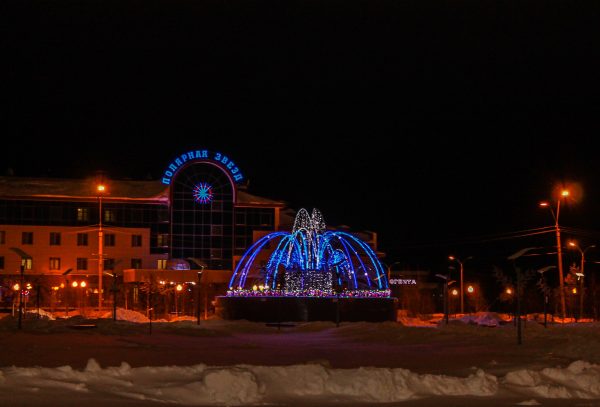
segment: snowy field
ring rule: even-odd
[[[262,405],[312,405],[450,406],[549,405],[600,406],[600,323],[542,325],[530,320],[523,325],[523,345],[517,345],[515,328],[505,315],[481,314],[451,320],[449,325],[439,324],[440,315],[426,320],[404,318],[398,323],[343,323],[339,325],[323,322],[287,324],[281,327],[243,321],[202,320],[199,326],[191,318],[174,322],[154,322],[150,325],[143,315],[119,309],[118,322],[107,319],[86,320],[81,317],[51,319],[52,315],[24,320],[22,331],[17,331],[15,318],[7,316],[0,320],[0,405],[38,406],[45,405],[131,406],[172,404],[209,406]]]

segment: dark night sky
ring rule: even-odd
[[[329,222],[377,231],[391,261],[397,258],[419,267],[450,252],[494,251],[494,244],[466,245],[473,237],[551,225],[551,216],[538,210],[536,203],[549,195],[555,182],[571,180],[581,183],[585,195],[577,207],[566,208],[562,218],[570,226],[590,231],[586,239],[600,238],[598,150],[594,142],[600,131],[598,20],[600,8],[589,2],[532,1],[352,0],[295,1],[189,0],[7,0],[0,5],[2,137],[12,145],[1,150],[1,168],[13,168],[17,175],[85,177],[102,168],[115,178],[157,178],[173,157],[189,148],[204,147],[225,152],[235,159],[250,180],[250,192],[287,201],[293,207],[319,207]],[[519,239],[502,243],[506,252],[524,245]]]

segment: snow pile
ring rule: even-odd
[[[459,320],[465,323],[472,324],[489,327],[496,327],[500,325],[503,320],[498,314],[490,312],[481,312],[473,315],[465,315]]]
[[[116,319],[120,321],[124,321],[140,323],[148,323],[149,319],[143,314],[139,312],[122,308],[117,308]],[[102,318],[113,318],[113,312],[111,311],[102,315]]]
[[[428,395],[456,395],[489,396],[496,394],[498,385],[496,377],[487,374],[480,370],[464,379],[439,375],[419,375],[404,369],[372,368],[342,369],[332,369],[319,365],[264,366],[239,365],[227,367],[210,367],[202,364],[186,367],[173,366],[132,368],[126,362],[117,367],[102,368],[91,358],[83,372],[67,366],[55,368],[0,368],[0,401],[8,395],[20,392],[41,394],[54,391],[73,391],[69,397],[77,397],[78,392],[93,396],[109,393],[116,396],[140,400],[147,400],[190,405],[240,405],[258,403],[267,403],[306,399],[354,402],[395,402]]]
[[[363,367],[352,369],[334,369],[316,364],[281,366],[262,366],[244,365],[212,367],[201,364],[192,366],[132,367],[125,362],[117,367],[102,368],[94,359],[90,359],[85,369],[81,371],[65,366],[54,368],[29,368],[7,367],[0,368],[0,404],[8,403],[15,394],[22,395],[32,405],[47,398],[49,394],[61,393],[70,400],[111,399],[119,398],[189,405],[234,405],[310,402],[325,403],[388,403],[433,396],[475,396],[483,399],[492,398],[502,390],[532,397],[570,399],[600,399],[600,366],[581,361],[574,362],[566,368],[547,368],[539,371],[523,370],[510,372],[502,379],[478,369],[467,377],[455,377],[443,375],[418,374],[405,369]],[[534,398],[519,404],[524,405],[538,404]]]
[[[524,394],[541,396],[549,398],[572,398],[595,399],[600,398],[600,365],[591,364],[583,361],[575,361],[566,368],[545,368],[538,372],[529,370],[521,370],[508,373],[504,379],[504,383],[513,390]]]
[[[38,311],[38,309],[32,310],[27,311],[28,314],[39,314],[40,317],[50,320],[54,320],[56,319],[53,315],[53,314],[44,310],[40,308]]]

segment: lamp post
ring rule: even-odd
[[[197,296],[196,300],[197,316],[197,325],[200,325],[200,319],[201,315],[200,310],[200,286],[202,275],[204,269],[203,265],[201,269],[197,274]]]
[[[106,188],[103,184],[98,184],[96,188],[98,194],[99,212],[98,242],[98,311],[101,312],[102,306],[102,293],[103,271],[103,244],[102,205],[102,198]]]
[[[559,198],[557,201],[557,207],[555,213],[552,208],[548,202],[542,202],[539,204],[541,207],[545,207],[549,208],[553,217],[555,221],[555,229],[557,245],[557,256],[559,276],[560,299],[561,301],[561,317],[564,323],[566,315],[566,307],[564,287],[564,278],[562,260],[562,251],[560,230],[559,223],[560,207],[561,199],[569,196],[569,190],[562,190]]]
[[[444,316],[445,324],[448,325],[449,315],[449,304],[448,291],[448,287],[456,281],[452,280],[449,280],[450,276],[449,272],[447,275],[437,274],[435,276],[443,280],[444,287],[443,292],[443,298]]]
[[[516,266],[516,260],[523,255],[531,250],[536,249],[534,246],[529,248],[525,248],[519,251],[508,257],[508,260],[511,260],[515,269],[516,273],[516,311],[517,333],[517,344],[520,345],[522,344],[521,317],[521,294],[522,288],[521,286],[522,280],[520,268]]]
[[[19,295],[19,306],[18,327],[19,331],[22,327],[22,315],[23,311],[22,306],[22,292],[24,285],[24,274],[26,261],[33,258],[28,254],[19,248],[13,247],[9,248],[18,255],[19,255],[21,259],[20,268],[20,272]]]
[[[567,244],[571,247],[576,248],[580,252],[581,256],[581,260],[580,273],[577,273],[580,281],[580,293],[579,316],[579,320],[581,321],[583,314],[584,292],[584,273],[585,255],[586,251],[590,249],[595,247],[595,245],[591,245],[585,248],[586,249],[581,249],[579,245],[575,241],[571,241]]]
[[[453,256],[448,256],[449,260],[455,261],[459,263],[460,267],[460,310],[461,314],[464,314],[464,294],[463,277],[464,267],[463,263],[468,260],[472,258],[472,256],[470,256],[466,258],[462,261],[457,257]]]
[[[19,294],[19,299],[18,320],[18,329],[20,330],[22,327],[23,301],[22,294],[24,286],[24,277],[25,259],[21,259],[20,271],[20,275]]]
[[[544,327],[547,328],[547,313],[548,297],[548,292],[544,291]],[[546,289],[544,273],[548,270],[552,268],[556,268],[556,266],[547,266],[543,268],[536,271],[541,274],[543,282],[541,286],[545,289]]]

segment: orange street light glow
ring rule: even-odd
[[[467,290],[469,293],[473,293],[474,291],[474,290],[473,286],[468,286]]]
[[[570,196],[568,195],[570,194],[568,190],[562,190],[561,192],[561,196],[564,197]]]
[[[572,291],[573,294],[577,294],[577,288],[573,288]]]
[[[539,205],[541,207],[547,207],[549,206],[548,202],[540,202]]]
[[[176,290],[178,291],[182,291],[183,287],[181,284],[179,284],[176,286]]]
[[[83,288],[87,286],[85,285],[87,285],[85,281],[82,281],[80,284],[80,286]]]
[[[451,293],[452,293],[453,296],[457,296],[459,294],[457,289],[453,289]]]
[[[506,292],[509,296],[510,295],[512,294],[512,289],[508,288],[507,287]]]
[[[97,191],[100,192],[104,192],[105,190],[105,186],[101,184],[99,185],[97,185]]]
[[[18,283],[13,285],[13,289],[14,291],[18,291],[20,289],[20,285]]]
[[[73,281],[72,283],[72,287],[77,287],[78,285],[77,281]]]

